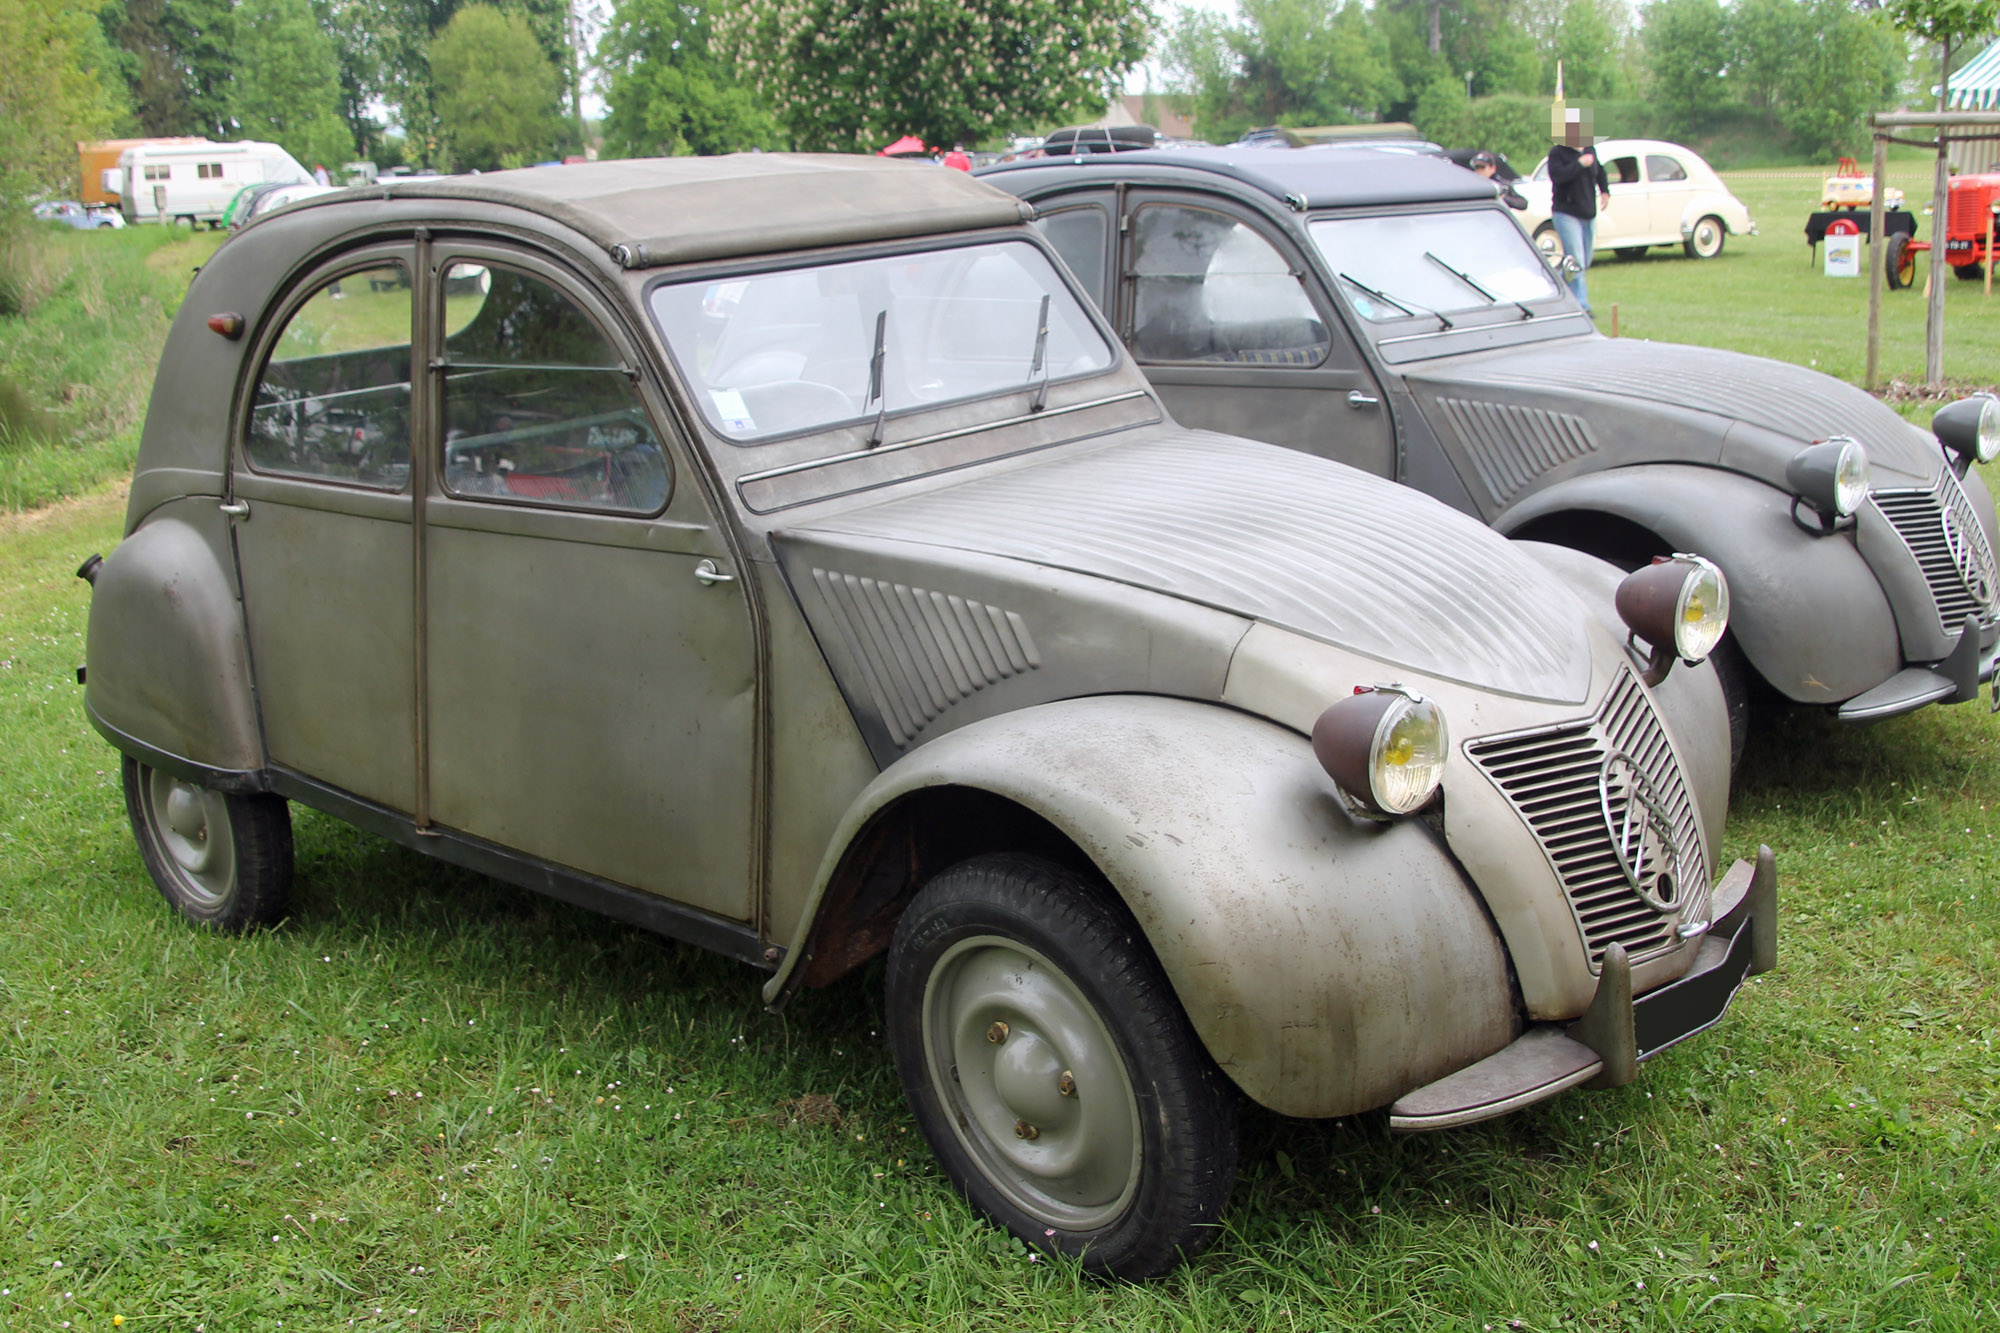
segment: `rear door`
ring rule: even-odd
[[[1694,186],[1686,169],[1678,159],[1667,154],[1649,153],[1644,156],[1644,168],[1648,186],[1648,204],[1650,223],[1654,235],[1664,241],[1680,239],[1683,216],[1694,191]]]
[[[1175,418],[1184,424],[1262,440],[1345,462],[1384,477],[1395,473],[1394,431],[1378,382],[1291,241],[1248,211],[1207,197],[1133,191],[1127,198],[1118,275],[1118,331]]]

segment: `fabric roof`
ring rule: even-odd
[[[726,156],[637,159],[512,170],[478,175],[398,179],[345,196],[466,199],[517,207],[549,216],[602,243],[624,267],[635,268],[1018,223],[1033,215],[1030,207],[1010,195],[929,162],[827,154],[739,154]]]
[[[2000,109],[2000,40],[1996,40],[1971,62],[1952,75],[1950,93],[1950,107],[1956,110],[1985,110]]]
[[[989,177],[1016,170],[1052,170],[1073,164],[1081,170],[1110,169],[1131,176],[1138,167],[1197,169],[1226,176],[1301,208],[1484,199],[1496,197],[1493,183],[1437,155],[1403,148],[1366,146],[1339,147],[1330,146],[1303,149],[1255,148],[1171,149],[1031,160],[989,168],[980,174]]]

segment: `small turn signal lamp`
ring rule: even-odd
[[[1615,606],[1634,637],[1646,643],[1652,652],[1643,678],[1650,687],[1664,680],[1676,657],[1693,665],[1707,659],[1728,628],[1729,594],[1725,576],[1712,562],[1695,555],[1677,554],[1659,559],[1627,576],[1616,590]]]
[[[1410,814],[1429,804],[1441,784],[1449,739],[1444,717],[1435,702],[1398,684],[1358,686],[1353,694],[1329,706],[1315,722],[1312,733],[1313,752],[1322,766],[1361,815],[1379,819]]]
[[[1934,413],[1931,429],[1942,444],[1966,460],[1987,463],[2000,456],[2000,399],[1989,393],[1982,393],[1944,406]]]
[[[206,319],[207,326],[214,332],[232,341],[240,338],[246,326],[243,315],[234,312],[212,314]]]
[[[1816,535],[1828,535],[1844,520],[1854,514],[1867,499],[1870,484],[1868,456],[1862,444],[1848,437],[1834,436],[1801,449],[1786,466],[1786,481],[1795,496],[1792,506],[1793,521]],[[1811,506],[1818,519],[1817,532],[1799,520],[1799,504]]]

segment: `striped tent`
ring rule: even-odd
[[[1950,91],[1950,110],[2000,110],[2000,41],[1995,41],[1973,60],[1952,75]]]

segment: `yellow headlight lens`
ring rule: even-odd
[[[1446,727],[1441,710],[1430,699],[1416,696],[1400,698],[1378,724],[1370,758],[1370,784],[1376,804],[1386,813],[1405,814],[1420,808],[1430,800],[1441,782],[1448,743]]]

